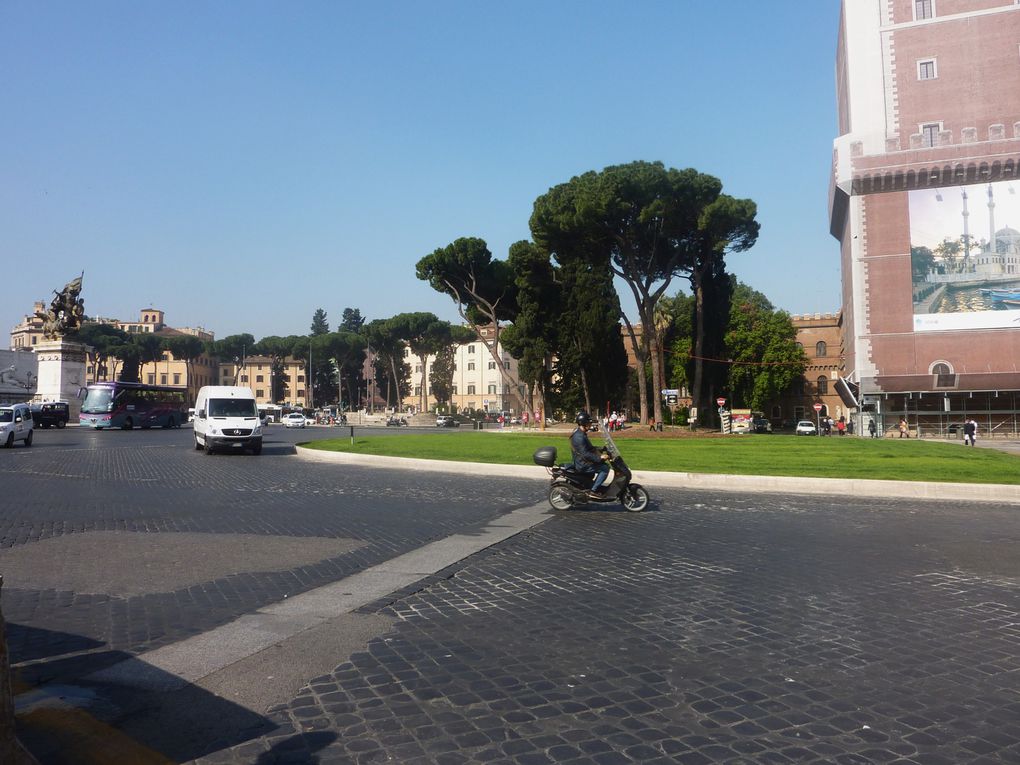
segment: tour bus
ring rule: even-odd
[[[185,388],[150,385],[117,381],[113,382],[99,382],[88,385],[82,406],[79,421],[80,426],[98,429],[111,428],[131,429],[135,427],[147,428],[156,427],[169,428],[178,427],[187,420],[187,400]]]

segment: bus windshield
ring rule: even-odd
[[[211,417],[238,417],[255,418],[258,416],[255,399],[243,399],[227,398],[225,399],[210,399],[208,403],[208,415]]]
[[[113,396],[114,392],[113,388],[105,387],[89,387],[81,409],[82,413],[104,413],[112,410],[113,406]]]

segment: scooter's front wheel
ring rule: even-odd
[[[548,500],[551,506],[557,510],[569,510],[573,505],[573,491],[565,484],[555,484],[549,489]]]
[[[627,511],[636,512],[643,511],[647,506],[649,502],[649,493],[641,486],[636,484],[632,484],[626,488],[621,497],[621,502]]]

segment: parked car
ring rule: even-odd
[[[450,415],[437,415],[436,427],[459,427],[460,423]]]
[[[303,414],[296,412],[292,412],[283,417],[283,422],[287,428],[304,428],[306,425],[306,419]]]
[[[0,407],[0,441],[6,448],[12,448],[16,440],[21,440],[28,448],[32,444],[34,428],[31,410],[29,404],[14,404]]]
[[[408,424],[406,419],[402,417],[391,416],[386,419],[386,426],[394,426],[396,427],[405,426]]]
[[[46,403],[36,404],[31,407],[34,425],[43,428],[47,428],[52,425],[58,428],[64,428],[69,420],[69,405],[65,402],[44,402]]]
[[[752,417],[751,430],[755,433],[771,433],[773,429],[770,421],[763,417]]]
[[[808,420],[800,420],[797,424],[795,430],[795,435],[817,435],[817,429],[814,423]]]

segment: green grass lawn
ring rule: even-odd
[[[963,447],[962,443],[891,439],[794,437],[789,435],[756,435],[725,438],[617,439],[617,445],[633,470],[760,475],[1013,484],[1020,484],[1020,457],[989,449]],[[503,464],[533,465],[532,452],[541,445],[555,445],[559,451],[558,462],[570,461],[569,432],[555,431],[544,434],[457,432],[355,438],[353,446],[349,439],[332,439],[307,443],[309,448],[365,454]],[[592,443],[601,444],[596,433]]]

